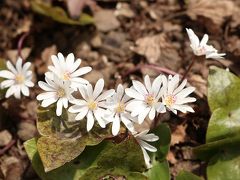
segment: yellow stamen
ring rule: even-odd
[[[176,101],[176,97],[172,95],[168,95],[165,99],[165,103],[166,105],[171,107]]]
[[[66,94],[64,89],[60,88],[59,90],[58,88],[57,95],[60,99],[61,98],[65,96],[65,94]]]
[[[150,94],[146,96],[145,101],[149,106],[150,104],[150,106],[154,104],[155,99],[154,99],[153,95]]]
[[[95,110],[97,107],[97,103],[94,101],[89,101],[88,104],[88,108],[91,110]]]
[[[25,78],[23,75],[19,74],[17,75],[16,75],[15,79],[18,84],[22,84],[24,82]]]
[[[70,80],[70,73],[69,72],[65,72],[63,75],[63,80]]]
[[[121,113],[125,111],[125,108],[124,103],[120,102],[119,102],[117,106],[116,111],[117,113]]]

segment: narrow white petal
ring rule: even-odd
[[[74,63],[74,60],[75,58],[73,53],[71,53],[67,55],[66,60],[67,69],[71,69]]]
[[[17,71],[10,61],[7,61],[6,64],[8,69],[15,74],[19,73]]]
[[[22,72],[22,59],[19,57],[17,60],[16,64],[16,68],[18,72],[18,73]]]
[[[34,85],[34,83],[32,81],[28,80],[27,79],[24,83],[25,85],[29,87],[33,87]]]
[[[22,70],[24,74],[24,72],[25,72],[30,68],[31,64],[30,62],[26,62],[23,66]]]
[[[102,115],[106,113],[103,113],[106,111],[100,108],[96,109],[98,110],[93,111],[95,117],[101,127],[104,128],[106,127],[106,125],[103,119],[102,120]]]
[[[63,107],[66,109],[67,107],[68,109],[68,99],[66,98],[62,98]]]
[[[90,131],[93,127],[94,123],[94,119],[92,111],[88,111],[87,118],[87,131]]]
[[[14,74],[11,72],[7,70],[3,70],[1,71],[0,72],[0,77],[10,79],[15,79],[15,74]]]
[[[188,98],[180,98],[178,99],[177,97],[175,104],[179,104],[179,105],[187,103],[194,102],[196,101],[196,98],[190,97],[186,97]]]
[[[142,140],[139,140],[139,142],[141,146],[142,147],[147,150],[151,152],[156,152],[157,150],[158,149],[153,146],[149,144]]]
[[[120,129],[120,122],[119,115],[116,115],[114,118],[112,126],[112,133],[115,137],[117,135]]]
[[[124,93],[124,89],[122,85],[123,84],[119,84],[117,88],[117,100],[120,101],[122,100]]]
[[[156,108],[152,107],[149,113],[149,119],[152,120],[155,118],[155,109]]]
[[[177,94],[179,92],[185,87],[187,83],[187,79],[184,79],[182,83],[180,84],[178,88],[177,88],[173,91],[173,95]]]
[[[70,70],[70,72],[74,72],[80,65],[81,63],[81,59],[78,58],[78,60],[77,58]]]
[[[90,67],[84,67],[80,68],[76,71],[71,74],[71,77],[76,77],[81,76],[85,74],[86,74],[92,70],[92,68]]]
[[[46,83],[42,81],[39,81],[38,84],[40,88],[46,91],[56,91],[56,89],[55,89]]]
[[[129,97],[135,98],[133,99],[144,100],[145,99],[144,96],[132,88],[127,88],[126,87],[125,92]]]
[[[16,90],[15,88],[14,93],[15,98],[20,99],[21,97],[21,90],[19,85],[17,85],[15,86]]]
[[[115,92],[115,90],[113,89],[109,90],[108,90],[101,94],[96,100],[97,101],[101,101],[106,99],[113,95]]]
[[[99,79],[96,83],[93,93],[93,99],[95,99],[100,95],[103,90],[104,86],[104,80],[103,79]]]
[[[147,95],[148,93],[144,85],[139,81],[133,80],[132,82],[134,89],[138,92],[143,95]]]
[[[155,97],[159,94],[161,85],[162,83],[162,75],[160,75],[156,78],[155,78],[152,84],[152,89]]]
[[[149,142],[153,142],[159,140],[159,137],[152,133],[148,134],[146,134],[146,135],[141,137],[141,139]]]
[[[142,111],[138,116],[138,123],[141,124],[142,124],[144,120],[148,114],[150,110],[150,107],[148,107]]]
[[[4,80],[6,81],[2,81],[1,84],[1,88],[7,88],[13,85],[15,82],[14,80]]]
[[[86,88],[87,87],[86,91],[87,89],[86,93],[87,91],[87,95],[89,99],[92,98],[93,92],[93,88],[91,84],[87,84]]]
[[[194,30],[190,29],[186,28],[187,32],[188,35],[191,43],[191,47],[194,49],[196,49],[200,44],[200,43],[199,39],[193,31]]]
[[[126,126],[129,131],[134,132],[135,132],[133,123],[131,122],[125,114],[121,114],[120,116],[121,120],[125,126]]]
[[[62,112],[63,104],[61,97],[57,102],[56,114],[57,116],[61,116]]]
[[[45,99],[42,101],[41,106],[43,107],[47,107],[52,104],[56,102],[58,99],[59,98],[54,97],[50,97],[52,98]]]
[[[139,107],[143,106],[144,102],[140,100],[133,100],[129,102],[126,106],[126,110],[130,111],[134,111],[134,110],[139,108]]]
[[[148,154],[145,149],[141,147],[143,153],[144,159],[146,166],[148,169],[152,167],[150,158]]]
[[[169,81],[168,86],[168,94],[172,94],[174,90],[178,85],[179,81],[179,75],[176,75]]]
[[[147,90],[151,95],[152,91],[152,87],[150,79],[148,75],[147,74],[144,78],[144,79],[145,86]]]
[[[30,92],[29,93],[29,88],[27,86],[23,85],[21,85],[21,92],[22,92],[24,96],[29,96]]]
[[[75,120],[81,120],[87,115],[88,111],[88,107],[83,107],[80,112],[79,112],[75,118]]]
[[[201,48],[202,47],[205,46],[209,38],[207,34],[204,34],[204,35],[200,43]]]
[[[192,93],[195,89],[195,87],[188,87],[186,88],[181,91],[176,95],[178,99],[179,98],[183,98],[187,96]]]
[[[56,94],[56,92],[46,92],[39,94],[36,98],[37,100],[41,100],[46,99],[57,97]]]
[[[15,92],[15,86],[11,86],[7,91],[5,95],[6,99],[7,98],[14,94]]]

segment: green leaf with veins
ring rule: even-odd
[[[58,117],[55,113],[55,106],[48,108],[40,108],[38,112],[37,128],[42,136],[38,138],[37,145],[38,151],[44,166],[45,171],[47,172],[62,166],[66,163],[71,161],[82,153],[86,146],[93,146],[99,144],[104,138],[112,137],[109,126],[103,129],[96,124],[90,132],[86,132],[86,119],[73,124],[72,119],[75,117],[71,114],[64,110],[62,116]]]

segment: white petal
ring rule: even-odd
[[[86,91],[87,89],[86,93],[87,91],[87,95],[89,99],[94,97],[92,97],[93,93],[93,88],[91,84],[87,84],[86,88],[87,87]]]
[[[186,28],[187,32],[188,35],[191,43],[191,47],[194,49],[195,49],[199,46],[200,42],[198,37],[196,35],[192,30],[193,29],[190,29]]]
[[[180,104],[178,105],[192,102],[194,102],[196,101],[196,98],[191,97],[188,97],[186,98],[180,98],[182,99],[178,98],[180,99],[177,98],[175,104]]]
[[[103,90],[104,86],[104,80],[103,79],[99,79],[96,83],[93,93],[93,99],[95,99],[100,95]]]
[[[209,38],[207,34],[204,34],[204,35],[200,43],[201,48],[202,47],[205,46]]]
[[[120,122],[119,115],[116,115],[113,121],[112,128],[112,133],[115,137],[117,135],[120,129]]]
[[[92,128],[94,124],[94,119],[92,111],[88,111],[87,118],[87,131],[90,131]]]
[[[188,87],[184,89],[176,95],[178,99],[179,96],[179,98],[183,98],[187,96],[192,93],[195,89],[195,87]]]
[[[57,70],[61,70],[60,63],[60,62],[57,56],[56,55],[52,55],[51,57],[53,64]]]
[[[83,99],[88,100],[89,98],[87,94],[87,90],[85,86],[81,86],[80,88],[79,86],[79,91],[83,98]]]
[[[123,84],[119,84],[117,88],[117,97],[118,101],[121,101],[123,97],[124,93],[124,89],[122,85]]]
[[[78,58],[78,60],[77,58],[70,70],[72,72],[73,72],[79,67],[81,63],[81,59]]]
[[[75,118],[75,120],[81,120],[87,115],[88,111],[88,107],[84,106],[86,107],[81,108],[80,114],[79,112]]]
[[[23,66],[22,70],[24,74],[24,72],[25,72],[30,68],[31,64],[30,62],[26,62]]]
[[[180,84],[178,88],[177,88],[173,91],[173,95],[177,94],[179,92],[186,86],[187,82],[187,81],[185,78],[181,84]]]
[[[132,88],[126,88],[125,91],[126,94],[130,97],[140,100],[144,100],[145,99],[143,95],[139,93],[135,90]]]
[[[129,120],[125,114],[121,114],[120,116],[121,120],[125,126],[126,126],[129,131],[134,132],[135,132],[133,123]]]
[[[168,94],[172,94],[174,90],[178,85],[179,81],[179,75],[176,75],[169,81],[168,86]]]
[[[15,79],[15,75],[11,72],[7,70],[4,70],[0,71],[0,77],[10,79]]]
[[[142,111],[138,116],[138,123],[141,124],[142,124],[144,120],[148,114],[150,110],[150,107],[148,107]]]
[[[29,96],[30,92],[29,93],[29,88],[27,86],[23,85],[21,85],[21,92],[22,92],[24,96]]]
[[[38,84],[40,87],[42,89],[46,91],[57,91],[52,87],[50,86],[46,83],[42,81],[39,81]]]
[[[149,113],[149,119],[152,120],[155,118],[155,109],[156,108],[152,107]]]
[[[7,61],[6,64],[8,69],[14,73],[15,74],[19,73],[17,71],[10,61]]]
[[[34,83],[32,81],[28,80],[27,79],[24,83],[25,85],[29,87],[33,87],[34,85]]]
[[[141,146],[142,147],[147,150],[151,152],[156,152],[157,150],[158,149],[153,146],[149,144],[142,140],[139,140],[139,142]]]
[[[101,101],[106,99],[111,96],[115,93],[115,90],[113,89],[106,91],[99,96],[96,100],[97,101]]]
[[[144,85],[139,81],[133,80],[132,82],[134,89],[138,92],[143,95],[147,95],[148,93]]]
[[[63,107],[66,108],[68,108],[68,99],[66,98],[62,98]]]
[[[101,127],[104,128],[106,127],[106,125],[103,119],[102,118],[103,113],[104,115],[104,110],[100,108],[96,109],[98,110],[93,111],[94,113],[94,115],[98,122]]]
[[[67,55],[66,60],[67,69],[69,69],[69,71],[72,67],[74,63],[74,60],[75,58],[73,53],[71,53]]]
[[[22,72],[22,59],[20,58],[18,58],[16,64],[16,68],[18,72],[18,73]]]
[[[143,106],[144,102],[140,100],[133,100],[129,102],[126,106],[126,110],[130,111],[134,111],[134,110],[139,108],[139,107]]]
[[[86,74],[92,70],[92,68],[90,67],[84,67],[80,68],[76,71],[71,74],[71,77],[76,77]]]
[[[39,94],[36,98],[37,100],[41,100],[51,98],[57,97],[56,94],[56,92],[46,92]]]
[[[5,95],[6,99],[7,98],[14,94],[15,91],[15,89],[16,91],[15,86],[11,86],[7,91]]]
[[[152,89],[155,97],[159,94],[162,81],[162,75],[160,75],[156,78],[155,78],[152,84]]]
[[[14,93],[15,98],[20,99],[21,97],[21,90],[19,85],[15,86],[16,90],[15,88]]]
[[[63,104],[61,97],[57,102],[56,114],[57,116],[61,116],[62,112]]]
[[[141,139],[146,141],[151,142],[158,141],[159,139],[159,137],[152,133],[148,134],[146,134],[146,135],[141,137]]]
[[[2,81],[1,84],[1,88],[7,88],[13,85],[15,82],[14,80],[4,80],[6,81]]]
[[[145,149],[141,147],[143,153],[144,159],[146,166],[148,169],[152,167],[150,158],[148,154]]]
[[[66,68],[65,63],[66,65],[65,60],[65,59],[62,53],[59,52],[57,55],[59,60],[60,65],[63,70],[67,69]]]
[[[43,107],[47,107],[52,104],[54,103],[59,99],[55,97],[51,97],[53,98],[49,98],[42,101],[41,106]]]
[[[144,78],[144,79],[145,86],[147,90],[151,95],[152,91],[152,87],[150,79],[148,75],[147,74]]]

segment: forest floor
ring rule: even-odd
[[[196,146],[204,144],[208,122],[211,114],[207,101],[207,81],[209,66],[213,65],[228,69],[236,74],[240,75],[240,0],[224,0],[220,1],[208,0],[187,0],[156,0],[110,1],[98,1],[84,0],[73,9],[63,1],[51,0],[45,0],[61,7],[74,17],[79,16],[78,12],[82,11],[93,15],[96,20],[95,24],[82,26],[59,23],[48,17],[37,14],[32,10],[29,0],[2,0],[0,4],[0,61],[11,59],[14,63],[18,55],[22,56],[24,60],[31,62],[33,66],[35,85],[38,80],[43,80],[47,67],[51,62],[50,55],[62,52],[65,56],[71,52],[83,60],[82,66],[88,65],[92,67],[93,71],[84,77],[94,84],[99,78],[104,77],[106,88],[115,88],[116,84],[121,83],[130,84],[132,79],[141,80],[144,75],[148,74],[153,78],[162,73],[171,74],[178,73],[183,75],[192,61],[193,55],[185,28],[192,28],[200,38],[206,33],[211,37],[209,42],[221,52],[227,53],[225,59],[219,61],[208,59],[201,59],[196,61],[187,77],[190,84],[196,88],[195,95],[197,101],[193,106],[195,113],[181,114],[175,115],[170,113],[162,117],[161,121],[169,123],[172,133],[171,147],[167,158],[170,164],[171,174],[173,178],[183,169],[204,177],[206,173],[206,163],[196,159],[193,155],[191,149]],[[38,134],[35,126],[38,103],[35,97],[41,90],[36,87],[31,92],[31,96],[20,100],[12,98],[1,100],[0,125],[0,179],[16,180],[16,176],[23,179],[39,179],[31,166],[22,143]]]

